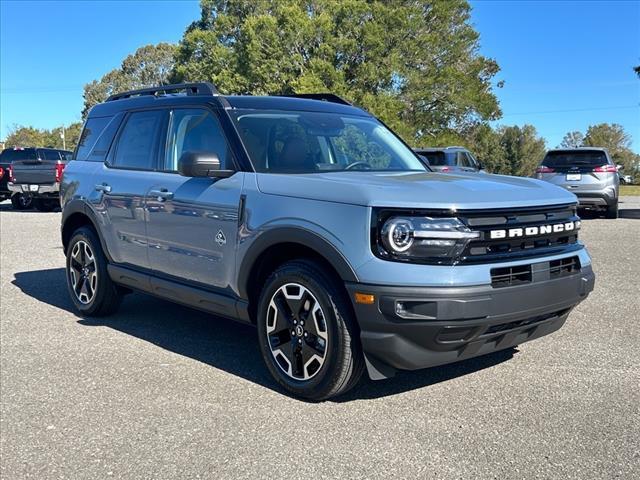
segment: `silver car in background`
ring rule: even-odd
[[[593,208],[604,211],[607,218],[616,219],[618,214],[619,180],[618,169],[606,149],[594,147],[582,147],[578,148],[549,150],[536,171],[535,177],[567,189],[578,197],[580,207]]]
[[[466,172],[477,173],[485,170],[482,164],[474,157],[470,151],[463,147],[453,147],[435,148],[413,148],[414,152],[417,153],[424,163],[434,171],[444,173],[457,173]]]

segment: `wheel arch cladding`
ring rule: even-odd
[[[279,266],[290,260],[305,258],[314,259],[326,267],[344,282],[357,282],[357,277],[354,270],[337,248],[321,237],[314,233],[305,230],[294,228],[281,228],[262,233],[251,246],[244,256],[238,272],[238,285],[240,296],[245,299],[249,300],[253,318],[261,287],[268,276]]]
[[[93,217],[93,213],[90,209],[86,208],[83,202],[71,202],[64,207],[63,214],[61,236],[63,248],[65,253],[74,232],[79,228],[86,226],[91,227],[96,233],[101,245],[103,251],[108,260],[111,259],[103,240],[100,235],[95,219]]]

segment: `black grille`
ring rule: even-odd
[[[533,227],[578,221],[575,205],[560,205],[556,206],[502,210],[476,211],[462,211],[458,212],[459,217],[473,230],[481,232],[481,238],[470,242],[461,256],[461,263],[480,263],[506,261],[513,259],[555,254],[577,250],[583,247],[577,241],[578,236],[577,231],[551,233],[528,237],[519,237],[508,239],[490,239],[491,230]]]
[[[522,320],[492,326],[487,329],[480,337],[497,333],[500,333],[527,326],[533,326],[537,324],[553,318],[560,317],[566,313],[571,309],[564,309],[559,311],[538,316]]]
[[[528,283],[532,282],[532,270],[531,265],[519,265],[521,266],[497,268],[491,270],[491,283],[493,288],[500,288]]]
[[[566,258],[549,262],[549,274],[551,279],[559,278],[571,275],[580,270],[581,267],[579,259],[576,255],[572,257]]]

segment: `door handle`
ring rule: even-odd
[[[104,193],[110,193],[111,191],[111,186],[107,184],[103,183],[104,184],[99,184],[95,185],[95,191],[101,192]]]
[[[158,190],[151,190],[148,195],[151,197],[155,197],[160,202],[172,199],[175,193],[171,192],[170,192],[165,189],[160,189]]]

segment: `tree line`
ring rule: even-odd
[[[463,145],[471,149],[491,172],[517,175],[530,175],[542,158],[547,147],[532,125],[491,127],[502,115],[495,91],[504,84],[496,78],[500,70],[497,61],[479,54],[479,35],[470,22],[470,6],[466,0],[393,0],[313,0],[201,0],[201,17],[187,28],[178,46],[165,43],[144,46],[125,58],[120,67],[85,85],[83,119],[92,106],[116,92],[148,86],[191,81],[212,81],[223,94],[273,95],[294,93],[331,92],[340,95],[375,114],[413,146]],[[15,127],[5,141],[10,145],[18,139],[38,137],[30,127]],[[620,144],[599,144],[630,154],[627,141]],[[619,138],[614,135],[589,136],[588,131],[584,138],[613,141]],[[48,131],[39,131],[43,142],[58,142]],[[590,127],[602,131],[620,126],[604,125]]]

